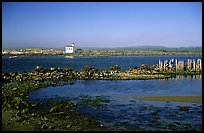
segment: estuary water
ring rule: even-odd
[[[114,130],[125,131],[123,130],[144,131],[149,131],[147,130],[155,131],[159,130],[164,131],[169,131],[176,130],[180,131],[191,130],[202,130],[202,103],[195,103],[173,102],[162,102],[150,101],[134,100],[135,97],[148,96],[202,96],[202,79],[200,75],[199,77],[177,78],[170,79],[164,80],[78,80],[70,81],[71,85],[58,86],[39,89],[29,94],[29,99],[32,101],[42,101],[47,100],[51,98],[55,98],[59,99],[68,100],[77,104],[81,103],[82,100],[88,97],[93,98],[100,97],[104,98],[110,102],[106,103],[102,103],[103,106],[96,107],[90,106],[84,107],[80,110],[87,115],[93,117],[104,126]],[[191,107],[190,111],[181,111],[178,109],[182,106],[187,106]]]
[[[111,98],[112,100],[116,100],[120,103],[124,103],[128,102],[132,99],[130,98],[145,96],[202,96],[202,80],[201,76],[193,77],[184,78],[182,79],[174,78],[166,80],[161,79],[159,80],[104,80],[76,80],[70,81],[71,85],[60,86],[54,87],[50,87],[43,89],[39,89],[31,93],[31,97],[29,98],[42,99],[47,99],[53,97],[77,97],[81,95],[100,96],[107,96]]]
[[[55,67],[56,68],[58,67],[62,68],[69,67],[78,70],[82,68],[86,65],[89,65],[97,69],[109,69],[111,66],[118,65],[123,69],[127,70],[135,66],[140,68],[141,64],[154,65],[158,64],[159,59],[163,60],[168,59],[166,60],[175,59],[187,61],[185,60],[190,59],[202,59],[202,56],[101,56],[97,57],[97,56],[76,57],[55,56],[28,56],[22,57],[20,56],[16,58],[9,59],[9,57],[7,56],[3,56],[2,59],[2,71],[5,72],[21,72],[32,71],[37,66],[41,66],[45,68]]]

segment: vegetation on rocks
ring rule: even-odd
[[[2,129],[5,131],[12,131],[16,130],[21,131],[27,130],[36,131],[51,131],[49,130],[56,131],[64,131],[95,130],[107,130],[94,120],[93,118],[81,115],[79,109],[78,111],[76,107],[77,105],[68,101],[56,100],[51,98],[47,101],[41,102],[32,102],[28,100],[28,95],[30,92],[39,88],[44,88],[48,86],[64,85],[60,83],[40,82],[35,82],[13,83],[3,83],[2,86]],[[99,101],[97,101],[97,105],[99,105]]]
[[[69,68],[64,68],[64,69],[57,67],[59,68],[52,68],[44,69],[44,68],[40,66],[36,66],[36,67],[33,71],[20,73],[14,72],[7,73],[3,72],[2,75],[2,80],[4,83],[9,82],[15,82],[32,81],[36,81],[57,80],[89,80],[87,79],[96,80],[136,80],[157,79],[163,79],[175,77],[177,75],[200,75],[203,73],[200,71],[188,71],[190,70],[182,71],[162,71],[158,70],[158,66],[157,65],[149,66],[145,64],[142,64],[140,68],[134,67],[128,70],[124,70],[120,67],[117,65],[113,66],[108,70],[99,70],[95,68],[88,65],[83,67],[81,70],[76,70]]]

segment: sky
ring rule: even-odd
[[[179,47],[202,46],[202,2],[2,2],[2,49],[13,48],[34,47],[57,48],[63,48],[67,45],[74,42],[77,48],[86,47],[97,47],[106,48],[121,47],[144,46],[154,46]]]

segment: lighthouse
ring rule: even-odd
[[[70,44],[65,47],[65,53],[74,53],[75,51],[74,50],[75,44],[73,43]]]

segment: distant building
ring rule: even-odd
[[[65,53],[74,53],[75,52],[74,49],[75,45],[76,44],[72,43],[71,44],[65,47]]]

